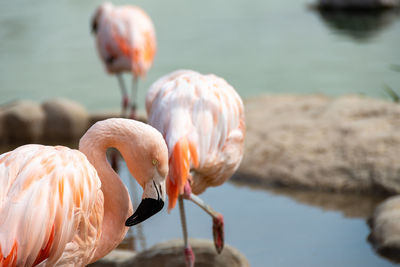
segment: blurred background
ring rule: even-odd
[[[265,93],[320,93],[335,95],[354,93],[383,98],[383,84],[395,87],[400,85],[400,75],[392,69],[400,64],[400,23],[396,11],[355,16],[343,14],[319,13],[309,9],[310,0],[281,1],[277,0],[261,1],[254,0],[242,1],[189,1],[177,0],[165,2],[140,0],[131,3],[141,6],[151,17],[156,29],[158,49],[154,63],[146,79],[139,84],[139,108],[143,108],[145,92],[151,83],[160,76],[177,69],[188,68],[204,73],[214,73],[226,79],[245,98]],[[95,8],[103,1],[47,0],[34,4],[26,0],[4,1],[0,2],[0,89],[1,94],[0,103],[22,98],[28,98],[41,101],[53,97],[65,97],[78,101],[90,110],[119,109],[120,93],[115,77],[106,74],[98,57],[93,37],[90,33],[90,20]],[[118,5],[128,1],[113,1]]]
[[[184,68],[196,70],[202,73],[214,73],[226,79],[244,99],[268,93],[293,93],[300,94],[319,93],[336,96],[347,94],[360,94],[378,98],[390,98],[384,90],[386,86],[400,91],[400,16],[397,10],[356,14],[343,12],[319,12],[310,8],[311,1],[304,0],[190,1],[177,0],[165,1],[138,1],[130,2],[141,7],[152,17],[156,30],[158,49],[154,63],[145,80],[139,81],[139,109],[143,111],[146,89],[159,77],[174,70]],[[103,1],[47,0],[36,2],[24,0],[0,0],[0,105],[19,99],[31,99],[39,102],[56,97],[65,97],[78,102],[90,111],[119,110],[121,98],[116,78],[106,74],[98,57],[93,37],[90,33],[90,20],[95,8]],[[299,196],[292,192],[271,192],[228,183],[216,189],[210,188],[202,197],[226,216],[226,243],[235,247],[245,254],[252,266],[391,266],[395,264],[375,254],[366,240],[369,230],[365,220],[374,205],[382,199],[342,196],[337,203],[354,203],[351,211],[344,213],[343,208],[306,205],[313,199],[318,198],[324,200],[326,196],[314,193]],[[177,208],[169,216],[164,208],[162,214],[150,219],[143,227],[136,248],[140,250],[158,242],[182,237]],[[212,239],[210,218],[188,203],[189,237]],[[366,211],[358,211],[361,205],[367,205]],[[129,1],[112,1],[116,4],[124,4]],[[123,167],[121,175],[127,171]],[[327,203],[333,199],[326,197]]]

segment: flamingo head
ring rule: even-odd
[[[99,25],[99,21],[102,15],[107,10],[109,10],[113,8],[113,7],[112,3],[108,2],[106,2],[104,3],[98,7],[97,8],[92,18],[91,23],[91,32],[94,34],[96,34],[98,30]]]
[[[140,154],[135,154],[136,158],[135,161],[140,163],[141,168],[134,168],[133,165],[128,157],[124,157],[131,172],[143,189],[142,201],[132,216],[127,219],[125,223],[126,226],[133,226],[143,221],[157,213],[163,208],[166,195],[166,179],[168,172],[168,150],[162,135],[157,130],[150,126],[146,125],[150,130],[147,135],[141,136],[139,145],[143,147]]]

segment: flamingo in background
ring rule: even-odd
[[[127,226],[138,224],[162,209],[165,193],[165,178],[168,172],[168,154],[165,142],[160,133],[149,125],[129,119],[107,119],[92,126],[80,140],[79,151],[60,146],[24,145],[10,152],[0,155],[0,266],[82,266],[95,261],[107,254],[121,242],[127,231]],[[129,170],[143,188],[142,202],[131,218],[132,206],[127,189],[108,163],[105,154],[108,147],[116,147],[126,160]]]
[[[196,195],[202,193],[207,187],[221,185],[233,174],[238,167],[242,159],[245,133],[244,106],[240,97],[233,88],[224,80],[214,75],[205,75],[189,70],[179,70],[160,78],[150,88],[146,97],[146,110],[148,114],[148,123],[161,132],[167,143],[169,154],[169,171],[166,184],[169,200],[168,211],[175,207],[178,198],[179,202],[185,249],[185,259],[188,266],[194,266],[194,254],[189,244],[183,202],[184,198],[192,201],[201,207],[213,217],[213,234],[215,246],[219,254],[222,250],[224,243],[223,216],[206,204]]]
[[[156,42],[154,26],[149,16],[139,7],[126,5],[124,6],[115,6],[111,3],[107,2],[98,7],[92,19],[92,31],[96,37],[97,48],[101,59],[109,73],[117,75],[122,95],[122,117],[127,117],[127,111],[129,103],[129,98],[122,76],[122,72],[131,72],[133,76],[130,114],[130,118],[135,118],[137,89],[138,77],[144,77],[152,64],[156,51]]]

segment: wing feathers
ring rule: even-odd
[[[241,159],[241,154],[236,152],[242,150],[245,131],[244,122],[243,104],[238,94],[226,81],[214,75],[202,75],[194,71],[180,70],[160,78],[150,88],[146,97],[146,108],[150,124],[162,133],[168,146],[171,160],[179,154],[174,152],[178,143],[185,139],[191,145],[187,146],[188,151],[180,153],[189,155],[189,170],[193,170],[195,179],[209,179],[196,189],[197,181],[192,186],[192,191],[201,193],[207,185],[222,184],[233,172],[226,169],[236,169]],[[231,134],[236,131],[240,136],[232,141]],[[179,183],[179,188],[173,192],[180,192],[184,184]],[[230,149],[223,149],[229,142]],[[223,164],[229,158],[229,164]],[[176,179],[174,174],[170,179]],[[210,182],[210,178],[216,180]]]
[[[6,189],[0,189],[0,253],[5,257],[14,253],[14,244],[17,244],[17,262],[18,266],[38,264],[49,266],[59,265],[60,256],[65,256],[66,247],[75,247],[75,250],[69,250],[70,255],[81,249],[89,247],[94,252],[94,245],[100,234],[100,230],[93,231],[93,223],[101,226],[103,211],[95,207],[102,203],[102,193],[100,189],[101,184],[96,171],[88,162],[81,152],[63,147],[51,147],[36,145],[25,145],[0,158],[0,185],[7,185]],[[80,236],[81,242],[75,237],[77,232]],[[83,259],[87,262],[90,258]],[[68,245],[72,242],[76,245]]]

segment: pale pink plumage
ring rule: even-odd
[[[169,165],[170,169],[167,181],[167,191],[169,198],[169,209],[174,207],[178,194],[182,194],[186,180],[190,173],[192,177],[191,186],[193,193],[198,194],[202,192],[209,186],[217,186],[223,183],[234,173],[242,159],[245,129],[243,101],[233,88],[223,79],[211,74],[203,75],[197,72],[188,70],[178,70],[159,79],[152,85],[147,94],[146,101],[146,107],[149,123],[161,132],[165,139],[169,150]],[[185,147],[184,151],[177,149],[177,145]]]
[[[97,123],[81,138],[80,147],[82,152],[61,146],[26,145],[4,154],[0,155],[0,266],[83,266],[105,255],[119,244],[126,233],[125,221],[132,212],[132,207],[127,189],[107,162],[105,155],[107,148],[111,146],[118,148],[126,160],[129,169],[144,189],[143,197],[155,197],[154,185],[159,185],[162,189],[168,169],[166,145],[160,134],[150,126],[132,120],[118,119],[112,119]]]
[[[117,73],[125,71],[129,71],[135,76],[144,76],[152,64],[156,50],[156,41],[154,27],[150,18],[143,10],[135,6],[115,6],[108,2],[99,6],[93,19],[93,23],[95,23],[96,33],[96,41],[99,54],[106,68],[109,73]]]

